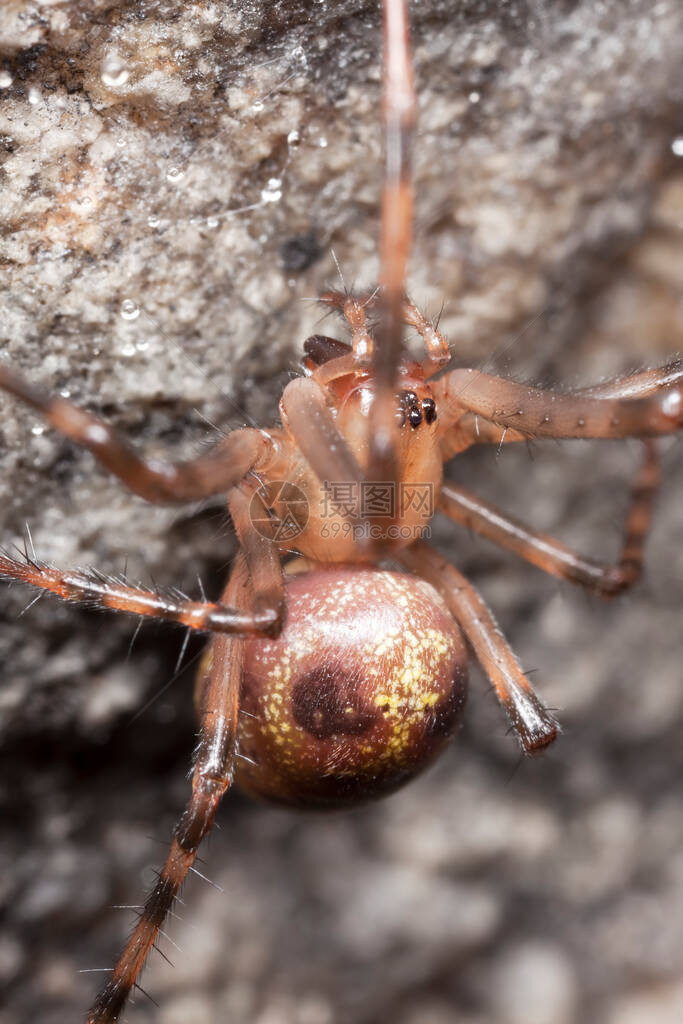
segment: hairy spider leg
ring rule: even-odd
[[[328,291],[321,294],[320,301],[324,303],[341,309],[351,329],[352,340],[351,345],[353,358],[356,365],[367,365],[371,363],[374,351],[374,341],[368,330],[365,307],[365,303],[362,298],[336,291]]]
[[[276,622],[271,632],[275,635],[280,632],[284,622],[285,608],[284,582],[280,554],[276,543],[256,529],[252,521],[251,509],[253,497],[261,490],[261,482],[256,478],[249,478],[230,491],[228,497],[228,507],[240,547],[246,556],[250,585],[254,595],[247,613],[257,618],[261,615],[276,615]]]
[[[556,720],[540,700],[526,677],[518,660],[507,643],[491,612],[477,590],[444,558],[430,545],[422,540],[400,553],[401,562],[418,575],[432,584],[441,594],[477,656],[510,720],[525,753],[530,755],[541,752],[554,741],[559,730]]]
[[[636,372],[627,376],[578,389],[573,394],[588,397],[613,398],[637,398],[655,394],[674,385],[683,383],[683,360],[675,359],[664,366]]]
[[[156,884],[146,899],[141,915],[108,981],[97,997],[87,1016],[87,1024],[112,1024],[117,1020],[155,942],[165,919],[195,859],[200,843],[212,827],[218,805],[232,781],[235,755],[244,644],[238,639],[218,635],[213,642],[213,665],[202,708],[199,735],[192,777],[192,795],[174,832],[170,851]],[[249,576],[246,556],[239,552],[223,598],[246,613]]]
[[[646,441],[643,464],[632,487],[630,509],[626,520],[621,557],[616,565],[605,564],[582,556],[548,534],[534,530],[467,490],[447,481],[442,487],[436,508],[449,518],[533,564],[545,572],[580,585],[606,598],[613,597],[636,583],[641,578],[644,544],[651,522],[654,499],[661,477],[658,458],[653,441]]]
[[[250,497],[259,484],[253,481],[230,490],[228,504],[239,541],[245,551],[256,585],[257,597],[252,608],[245,610],[220,603],[193,601],[173,592],[167,593],[129,585],[123,580],[95,572],[60,570],[27,557],[21,560],[12,557],[6,552],[0,552],[0,577],[25,583],[54,593],[65,600],[111,610],[178,623],[193,630],[246,635],[277,635],[282,625],[284,610],[284,592],[278,550],[269,539],[258,534],[250,524],[248,510]]]
[[[369,480],[397,482],[395,396],[398,373],[403,353],[403,307],[408,256],[411,249],[413,205],[412,168],[412,141],[416,116],[416,104],[412,73],[407,6],[405,0],[384,0],[384,61],[383,108],[385,155],[380,234],[380,294],[378,302],[380,315],[374,351],[375,399],[371,421]]]
[[[370,421],[368,480],[397,483],[398,473],[396,446],[397,437],[395,396],[400,365],[404,352],[403,334],[405,281],[412,237],[413,193],[411,168],[416,106],[412,72],[407,7],[405,0],[384,0],[384,51],[383,112],[385,153],[380,234],[380,290],[378,298],[379,318],[374,341],[367,329],[363,303],[349,295],[332,291],[324,293],[321,300],[342,309],[352,328],[352,353],[330,361],[315,371],[316,378],[321,385],[353,371],[368,360],[371,354],[374,372],[375,398]]]
[[[295,378],[285,388],[280,404],[280,410],[283,423],[291,434],[301,452],[321,482],[348,482],[360,485],[364,478],[364,474],[348,444],[338,428],[328,405],[325,393],[315,378]],[[359,514],[359,501],[355,510]]]
[[[449,362],[450,354],[448,343],[436,326],[426,317],[408,297],[404,297],[401,312],[401,320],[403,324],[415,328],[422,339],[428,356],[422,363],[422,369],[427,379]],[[342,311],[352,330],[352,340],[357,342],[352,345],[353,353],[364,344],[364,335],[368,334],[367,325],[366,309],[377,305],[379,292],[366,296],[352,296],[344,292],[329,289],[320,296],[321,301]],[[348,373],[354,368],[354,363],[347,359]],[[321,383],[326,379],[323,373],[318,378]],[[338,355],[347,355],[348,347],[346,352],[339,351]],[[345,343],[337,342],[340,347]],[[335,372],[335,376],[341,375]]]
[[[29,584],[42,590],[50,591],[63,599],[101,609],[108,609],[180,624],[193,630],[246,635],[272,634],[279,627],[279,617],[276,611],[269,609],[245,612],[219,603],[192,601],[140,587],[131,586],[112,578],[92,572],[61,570],[32,561],[20,561],[5,554],[0,556],[0,577]]]
[[[440,421],[444,435],[441,439],[441,449],[445,462],[474,444],[490,444],[498,446],[505,444],[529,440],[530,435],[519,430],[495,423],[478,413],[465,411],[465,402],[462,413],[458,418],[455,399],[452,395],[449,419]],[[680,360],[666,366],[639,372],[625,377],[580,389],[571,393],[570,397],[601,399],[605,398],[620,399],[634,399],[647,397],[676,386],[683,377],[683,368]]]
[[[456,425],[465,412],[470,412],[518,435],[513,438],[600,438],[651,437],[671,433],[683,426],[683,370],[679,368],[664,367],[635,375],[636,383],[631,387],[630,378],[572,394],[555,392],[517,383],[471,369],[457,369],[443,376],[434,386],[434,393],[439,411],[442,435]],[[471,426],[476,432],[476,421]]]
[[[410,299],[406,298],[403,305],[403,319],[404,323],[415,328],[422,339],[427,352],[427,359],[423,361],[422,368],[427,379],[435,374],[440,369],[450,361],[450,353],[447,341],[438,329],[415,305]]]
[[[474,412],[464,412],[454,423],[443,421],[445,433],[440,442],[443,458],[447,461],[473,444],[492,444],[498,446],[505,444],[529,440],[529,435],[506,426],[501,426]],[[580,389],[571,393],[572,397],[627,399],[634,399],[656,394],[680,383],[683,376],[683,364],[678,360],[666,366],[638,372],[628,376]],[[451,417],[454,413],[455,405],[451,405]]]
[[[272,443],[265,431],[249,428],[237,429],[220,441],[208,452],[192,460],[171,463],[142,457],[108,424],[63,398],[50,396],[27,382],[4,366],[0,364],[0,387],[38,411],[51,426],[78,444],[86,448],[134,493],[153,503],[169,504],[189,502],[224,493],[246,476],[249,471],[267,464],[272,451]]]

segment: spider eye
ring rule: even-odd
[[[430,398],[427,398],[422,400],[422,408],[424,412],[425,421],[429,424],[433,423],[437,417],[436,405],[434,399]]]
[[[432,399],[424,399],[421,404],[415,390],[404,390],[397,395],[399,404],[396,419],[400,426],[404,426],[407,419],[413,429],[417,428],[425,418],[430,423],[435,417],[435,406]],[[431,415],[431,419],[426,418]],[[431,408],[431,412],[427,411]]]
[[[418,398],[415,392],[411,390],[406,390],[401,392],[400,396],[400,400],[403,405],[408,408],[412,406],[417,405]]]

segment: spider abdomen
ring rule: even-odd
[[[466,650],[462,634],[434,589],[416,577],[367,567],[322,567],[287,580],[287,625],[279,639],[253,639],[246,642],[239,735],[239,758],[236,780],[244,789],[267,799],[300,806],[335,807],[375,798],[393,791],[426,766],[437,755],[461,718],[466,692]]]

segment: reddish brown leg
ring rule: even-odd
[[[418,542],[400,554],[401,561],[410,569],[428,581],[441,593],[468,640],[494,687],[499,700],[506,711],[525,753],[535,754],[543,750],[556,738],[558,726],[553,716],[543,705],[525,676],[517,659],[507,644],[492,614],[474,587],[432,547],[424,542]]]
[[[319,296],[322,302],[340,309],[351,328],[352,336],[351,342],[354,364],[369,364],[372,360],[374,349],[374,342],[368,330],[364,300],[351,295],[335,291],[328,291]]]
[[[455,425],[467,411],[521,437],[592,438],[650,437],[673,432],[683,426],[683,368],[665,367],[606,385],[572,394],[563,394],[523,385],[473,370],[454,370],[436,382],[434,391],[443,435]],[[501,441],[519,439],[502,435]],[[476,433],[476,418],[471,429]]]
[[[457,419],[451,426],[446,418],[440,418],[441,450],[445,462],[474,444],[488,444],[497,446],[529,440],[529,434],[492,422],[479,414],[467,411],[465,403],[461,405],[462,414],[458,417],[456,401],[451,395],[450,414]],[[639,398],[654,395],[679,383],[682,375],[681,363],[646,371],[618,380],[612,381],[575,392],[571,397],[627,399]],[[439,384],[437,384],[437,393],[440,402]]]
[[[117,1020],[155,942],[165,919],[195,859],[199,845],[212,826],[219,802],[232,781],[244,644],[238,639],[219,636],[213,640],[213,656],[211,676],[204,696],[198,744],[192,779],[192,795],[184,813],[175,829],[170,851],[157,883],[147,898],[139,920],[114,969],[110,979],[97,997],[87,1016],[87,1024],[112,1024]],[[248,577],[246,557],[240,553],[223,596],[226,601],[237,606],[245,615],[248,599]]]
[[[368,480],[397,482],[396,427],[396,392],[399,367],[404,352],[403,325],[405,280],[412,235],[413,193],[411,175],[412,142],[416,106],[411,66],[407,6],[405,0],[384,0],[384,73],[383,106],[385,142],[385,160],[380,237],[380,270],[379,319],[374,346],[365,328],[362,305],[349,306],[349,299],[345,296],[343,308],[354,329],[354,356],[372,349],[375,381],[375,400],[372,412],[372,427],[369,437],[369,457]],[[320,385],[353,368],[353,360],[347,360],[337,367],[332,362],[316,373]],[[328,293],[324,300],[340,306],[339,293]],[[361,311],[363,323],[353,327],[357,311]]]
[[[374,342],[367,328],[364,299],[352,296],[344,292],[329,290],[321,295],[321,301],[342,311],[352,330],[352,346],[334,339],[315,336],[304,343],[304,348],[307,353],[315,352],[318,357],[314,365],[308,364],[308,368],[319,385],[323,388],[333,381],[352,373],[371,362],[374,349]]]
[[[428,378],[450,361],[450,353],[447,341],[439,331],[420,311],[411,300],[405,298],[403,312],[404,323],[415,328],[418,332],[424,343],[427,353],[427,358],[422,364],[425,377]]]
[[[377,294],[364,297],[354,297],[340,291],[327,291],[321,295],[321,301],[341,310],[352,329],[353,353],[357,361],[362,361],[372,345],[372,339],[368,334],[365,309],[377,305]],[[447,341],[434,325],[425,317],[410,299],[404,297],[401,312],[402,323],[415,328],[422,339],[427,352],[427,359],[421,364],[426,377],[430,377],[451,360]],[[347,365],[352,368],[351,362],[347,361]]]
[[[547,534],[535,531],[464,489],[449,483],[443,485],[438,502],[438,509],[450,518],[523,558],[550,574],[581,585],[604,597],[612,597],[636,583],[641,576],[644,541],[650,525],[654,497],[660,480],[659,466],[653,442],[645,442],[645,460],[632,490],[632,501],[626,525],[622,555],[617,565],[607,565],[581,556]]]
[[[251,522],[251,503],[255,493],[261,488],[257,480],[245,481],[231,491],[228,497],[228,506],[239,543],[246,556],[251,588],[255,592],[248,613],[256,618],[260,616],[276,616],[273,632],[278,632],[283,625],[285,604],[284,583],[280,556],[276,544],[271,540],[257,531]]]
[[[177,623],[194,630],[243,635],[276,635],[282,624],[284,596],[279,557],[275,545],[252,529],[249,519],[249,499],[259,484],[246,481],[240,488],[232,488],[228,501],[238,538],[245,549],[258,592],[258,598],[249,610],[204,601],[195,602],[171,592],[165,594],[140,587],[133,587],[118,579],[91,572],[58,570],[30,559],[18,560],[0,552],[0,577],[23,582],[54,593],[64,599],[103,609],[110,609]]]
[[[588,397],[633,399],[655,394],[672,387],[683,383],[683,361],[675,360],[666,366],[638,372],[628,376],[594,385],[578,390],[573,394]]]
[[[290,382],[285,389],[280,404],[282,421],[295,441],[297,446],[321,481],[352,482],[359,484],[363,478],[363,473],[352,451],[337,427],[333,416],[327,404],[325,393],[314,378],[299,378]]]
[[[115,610],[177,623],[194,630],[252,635],[269,634],[278,628],[279,614],[272,608],[246,612],[220,604],[193,601],[139,587],[130,586],[115,579],[81,571],[63,571],[31,561],[18,561],[5,554],[0,556],[0,577],[23,582],[56,594],[63,599],[85,604],[91,607]]]
[[[265,432],[252,429],[243,429],[233,432],[206,454],[190,461],[171,463],[142,458],[107,424],[62,398],[52,398],[11,372],[4,366],[0,366],[0,387],[22,400],[40,413],[50,425],[77,443],[90,450],[103,465],[122,480],[130,490],[151,502],[172,504],[197,500],[225,492],[242,479],[255,466],[263,467],[272,452],[272,443]]]
[[[385,140],[385,160],[380,237],[380,271],[379,322],[377,330],[374,362],[376,394],[370,443],[369,480],[395,481],[397,477],[395,446],[396,442],[395,397],[398,369],[404,351],[402,321],[407,262],[411,246],[413,199],[411,172],[412,144],[416,107],[411,66],[407,6],[404,0],[384,0],[384,81],[383,104]]]

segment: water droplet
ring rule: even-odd
[[[123,86],[128,80],[130,76],[130,72],[117,53],[111,53],[104,58],[101,67],[101,78],[104,84],[110,88],[115,88]]]
[[[122,356],[129,358],[136,354],[136,346],[131,343],[127,343],[121,347],[120,351]]]
[[[328,141],[326,137],[325,136],[321,136],[319,140],[319,146],[322,148],[326,148],[328,145]]]
[[[207,228],[213,229],[217,227],[219,223],[219,218],[211,216],[207,218],[206,223]]]
[[[70,390],[67,388],[65,388],[59,391],[60,396],[66,399],[70,398],[71,394]]]
[[[683,157],[683,136],[679,136],[672,141],[671,145],[671,149],[674,155],[679,157]]]
[[[102,65],[99,72],[101,79],[105,86],[111,89],[117,89],[126,83],[130,77],[130,73],[118,53],[108,53],[102,61]]]
[[[292,58],[297,61],[303,64],[306,64],[306,55],[303,47],[299,45],[295,47],[292,51]]]
[[[479,102],[481,98],[481,94],[477,91],[473,91],[469,93],[468,99],[470,103],[475,104]]]
[[[4,70],[0,70],[0,88],[7,88],[11,85],[13,81],[13,77],[9,71],[2,69]]]
[[[280,178],[269,178],[266,188],[263,189],[261,193],[261,199],[263,203],[270,203],[279,201],[282,194],[281,188],[282,182]]]
[[[38,104],[40,102],[41,96],[40,90],[35,87],[30,87],[28,93],[28,100],[29,104],[34,105]]]
[[[154,228],[159,227],[160,220],[157,215],[152,214],[148,216],[147,221],[149,227]]]
[[[300,134],[298,130],[294,129],[295,130],[290,131],[287,137],[287,141],[288,145],[293,146],[298,145],[300,141]]]
[[[264,108],[264,104],[261,100],[257,100],[253,102],[251,109],[256,112],[261,112]]]
[[[175,183],[181,180],[184,176],[184,172],[180,169],[175,167],[171,167],[166,173],[166,178],[170,183]]]
[[[137,304],[131,299],[126,299],[122,301],[120,308],[120,314],[123,319],[130,321],[137,319],[140,313],[140,310]]]
[[[136,342],[136,348],[138,352],[143,352],[147,350],[149,346],[149,342],[145,339],[141,339]]]
[[[117,140],[117,146],[120,148],[125,147],[126,143],[126,139],[122,137],[118,139]]]
[[[683,409],[683,400],[679,391],[673,391],[665,396],[661,402],[661,409],[665,416],[672,418],[678,417]]]
[[[42,424],[38,424],[33,426],[31,431],[33,435],[37,436],[41,436],[45,431],[46,427]]]

